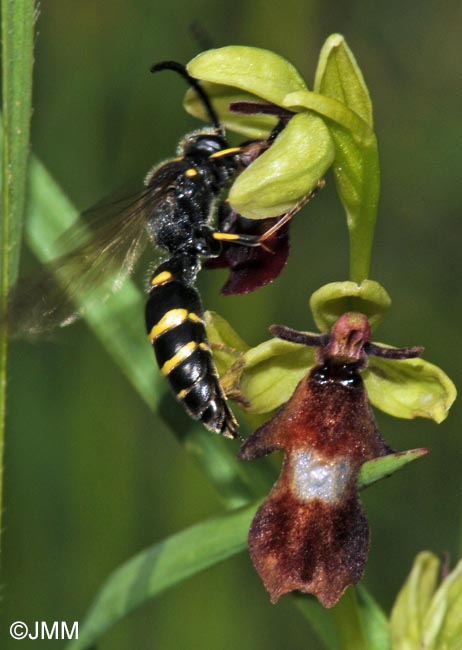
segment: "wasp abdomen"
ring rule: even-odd
[[[162,265],[153,273],[146,309],[146,326],[161,373],[166,377],[177,398],[182,402],[190,415],[201,422],[211,430],[229,437],[237,437],[237,423],[227,404],[218,376],[207,339],[202,306],[199,294],[195,288],[184,281],[178,269],[170,271],[168,262]],[[172,263],[172,269],[177,265]]]

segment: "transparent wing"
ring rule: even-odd
[[[167,199],[176,175],[174,168],[135,196],[100,205],[82,214],[77,223],[68,230],[57,242],[63,254],[34,276],[19,282],[9,298],[8,317],[11,334],[35,336],[59,326],[63,326],[74,322],[92,302],[104,300],[119,289],[132,272],[147,243],[146,220],[155,212],[159,202]]]

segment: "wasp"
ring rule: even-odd
[[[263,232],[239,232],[239,224],[248,221],[233,211],[221,197],[239,173],[268,148],[284,125],[282,120],[267,139],[232,147],[227,142],[224,131],[206,93],[198,81],[190,76],[184,65],[171,61],[164,61],[152,67],[151,71],[172,70],[181,75],[198,94],[210,118],[211,126],[189,134],[179,144],[176,157],[155,167],[146,177],[143,190],[132,199],[87,213],[86,232],[91,231],[81,243],[82,224],[72,228],[66,240],[71,242],[71,250],[25,287],[13,293],[8,317],[16,331],[35,334],[72,322],[80,315],[75,306],[76,299],[107,276],[115,276],[111,290],[115,290],[132,271],[148,241],[161,250],[166,258],[150,275],[145,313],[146,329],[162,374],[191,417],[203,423],[207,429],[230,438],[238,437],[238,424],[227,403],[213,359],[205,328],[203,307],[195,282],[203,260],[221,259],[228,250],[228,261],[223,264],[233,269],[238,263],[229,246],[264,250],[269,260],[274,253],[265,242],[275,241],[286,226],[293,213],[265,221]],[[239,280],[239,292],[245,292],[272,279],[280,272],[272,269],[258,283]],[[220,203],[218,225],[225,225],[222,229],[211,224]],[[251,254],[242,265],[249,268],[256,259]],[[49,279],[55,275],[66,280],[58,286]]]

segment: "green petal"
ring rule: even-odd
[[[244,216],[255,219],[278,216],[288,211],[315,187],[332,163],[334,155],[332,140],[329,131],[321,119],[309,113],[302,113],[293,117],[287,126],[268,150],[237,178],[229,194],[231,205]]]
[[[239,336],[227,321],[215,312],[209,311],[204,313],[208,339],[213,349],[213,356],[220,376],[224,374],[249,347]]]
[[[426,614],[423,625],[424,629],[422,647],[426,650],[459,650],[462,646],[462,559],[452,572],[445,578],[435,594]]]
[[[429,552],[422,552],[416,558],[410,574],[400,592],[392,609],[390,622],[392,645],[393,650],[419,650],[423,647],[430,648],[426,645],[422,646],[423,638],[424,620],[434,593],[438,576],[440,563],[437,557]]]
[[[285,96],[292,92],[307,88],[304,81],[294,66],[278,55],[270,51],[258,48],[243,46],[229,46],[221,48],[209,50],[198,55],[186,66],[190,75],[202,81],[207,81],[241,89],[269,102],[281,105]]]
[[[338,191],[347,216],[347,222],[350,238],[350,279],[360,282],[368,277],[380,186],[380,180],[377,141],[374,135],[364,139],[364,121],[372,128],[372,108],[368,92],[362,75],[353,55],[341,35],[336,34],[328,38],[321,52],[316,74],[315,91],[320,94],[336,100],[358,116],[357,120],[345,120],[338,111],[334,121],[329,122],[331,133],[335,146],[335,161],[333,167]]]
[[[251,349],[242,356],[245,365],[241,379],[240,388],[243,397],[248,403],[247,410],[251,413],[268,413],[279,407],[289,399],[298,383],[307,373],[314,364],[315,350],[306,346],[289,342],[274,338]]]
[[[258,97],[229,86],[211,83],[203,81],[202,85],[219,117],[220,121],[226,129],[240,134],[250,139],[265,139],[277,124],[277,118],[269,115],[246,115],[230,112],[229,105],[234,102],[243,101],[259,101]],[[187,112],[200,119],[209,122],[210,118],[196,92],[192,88],[185,94],[184,107]]]
[[[374,459],[363,464],[358,479],[358,488],[362,489],[378,481],[391,475],[411,462],[420,458],[428,453],[428,449],[422,448],[391,454],[386,456]]]
[[[456,390],[454,384],[440,368],[420,358],[401,360],[394,360],[370,357],[368,367],[363,374],[369,398],[372,404],[383,411],[393,416],[409,419],[417,417],[423,417],[432,419],[438,423],[442,422],[447,416],[449,409],[456,397]]]
[[[349,131],[356,141],[361,145],[370,145],[372,142],[373,132],[369,124],[363,120],[360,116],[341,102],[333,98],[307,90],[303,90],[291,93],[285,97],[284,102],[285,107],[296,112],[306,109],[317,113],[322,116],[331,120]]]
[[[370,280],[365,280],[359,284],[351,281],[328,283],[313,293],[310,299],[310,307],[316,324],[320,331],[325,332],[329,331],[341,315],[349,311],[359,312],[367,316],[372,330],[376,329],[382,321],[391,305],[391,300],[385,289],[377,282]]]

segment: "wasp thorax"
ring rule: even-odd
[[[182,155],[186,157],[196,157],[207,158],[216,153],[228,147],[227,143],[223,136],[218,134],[215,130],[208,132],[196,132],[186,137],[180,145]]]

